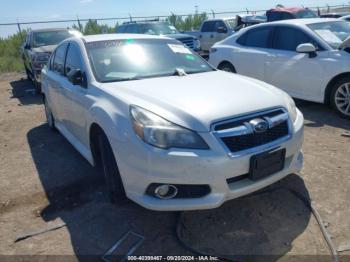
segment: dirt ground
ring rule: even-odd
[[[157,212],[149,211],[129,202],[117,207],[108,202],[102,176],[83,159],[59,133],[50,131],[46,124],[41,98],[33,93],[33,86],[19,74],[0,75],[0,256],[0,260],[10,261],[21,258],[79,260],[98,260],[127,232],[131,231],[143,237],[129,234],[126,241],[112,254],[125,255],[135,243],[140,243],[133,255],[194,255],[180,243],[176,236],[176,230],[182,241],[192,248],[208,254],[224,257],[247,255],[264,255],[267,260],[296,261],[302,260],[331,261],[330,252],[314,216],[304,202],[288,190],[293,189],[306,199],[313,200],[322,218],[342,261],[350,261],[350,138],[344,134],[350,129],[350,121],[341,119],[326,106],[313,103],[297,101],[298,106],[305,115],[305,140],[304,144],[305,164],[301,174],[293,174],[276,184],[256,194],[228,202],[218,209],[183,213],[178,225],[179,214],[174,212]],[[63,227],[16,242],[17,237],[50,228],[63,223]],[[111,261],[121,257],[109,257]]]

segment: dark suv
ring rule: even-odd
[[[60,42],[74,35],[81,35],[81,33],[77,31],[69,29],[63,28],[59,28],[57,29],[45,29],[35,30],[29,31],[21,49],[21,55],[24,63],[24,67],[28,78],[34,82],[35,86],[37,92],[40,92],[40,79],[41,71],[43,67],[47,62],[52,52]]]
[[[192,36],[185,34],[179,33],[175,27],[165,22],[153,21],[146,21],[144,22],[127,22],[117,28],[117,33],[143,34],[158,35],[163,35],[177,40],[181,42],[196,52],[200,50],[200,43],[198,39]]]

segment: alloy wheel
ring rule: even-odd
[[[338,88],[335,93],[334,100],[335,98],[335,104],[338,110],[343,114],[347,116],[350,116],[350,83],[345,83],[338,87]]]

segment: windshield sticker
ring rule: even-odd
[[[92,49],[114,47],[123,45],[123,42],[119,40],[109,40],[105,41],[101,41],[89,42],[85,44],[87,48]]]
[[[342,43],[342,40],[335,34],[331,31],[326,29],[327,30],[322,29],[324,30],[315,30],[315,32],[321,36],[325,41],[331,43],[340,43],[338,44]]]
[[[194,61],[195,60],[195,56],[191,54],[187,54],[186,57],[187,61],[188,60]]]
[[[190,50],[185,47],[186,46],[173,44],[168,44],[169,48],[175,53],[190,54],[192,54]]]

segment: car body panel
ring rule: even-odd
[[[122,82],[106,83],[97,82],[91,70],[88,57],[83,42],[111,39],[128,39],[134,35],[100,35],[66,40],[65,43],[74,43],[80,47],[88,83],[87,87],[70,85],[64,76],[59,76],[48,67],[43,68],[43,91],[55,119],[57,128],[78,151],[93,165],[95,164],[91,150],[90,130],[93,124],[103,129],[111,145],[128,198],[147,208],[155,210],[186,210],[216,208],[226,201],[255,191],[271,184],[292,173],[300,171],[303,161],[301,149],[303,137],[303,115],[298,110],[294,123],[291,123],[290,136],[280,144],[254,150],[240,157],[233,157],[214,134],[212,128],[213,123],[272,108],[282,108],[285,112],[288,108],[288,96],[284,92],[258,80],[218,71],[181,76],[173,76]],[[130,104],[142,107],[174,123],[196,131],[201,138],[208,144],[210,150],[172,148],[161,149],[145,143],[135,134],[130,116]],[[284,169],[255,183],[246,178],[236,183],[227,183],[227,179],[245,174],[249,169],[249,161],[252,156],[266,150],[273,150],[277,148],[286,148],[286,164]],[[199,198],[163,200],[144,194],[150,183],[182,184],[186,185],[199,184],[208,184],[212,190],[207,196]],[[137,38],[161,38],[147,36]]]
[[[222,61],[229,61],[235,68],[237,73],[249,76],[266,82],[284,90],[293,97],[321,103],[325,102],[326,89],[331,80],[335,77],[342,74],[350,72],[350,64],[349,60],[350,54],[344,50],[334,50],[322,39],[306,25],[310,24],[328,21],[338,21],[335,19],[326,19],[316,18],[314,19],[302,19],[273,22],[265,25],[268,26],[286,26],[299,29],[313,39],[323,49],[317,52],[317,56],[311,58],[308,54],[302,54],[297,52],[267,48],[261,48],[242,46],[236,42],[239,37],[249,30],[260,27],[261,25],[251,27],[223,41],[216,44],[213,48],[215,52],[211,54],[209,62],[215,67],[218,67]],[[254,61],[254,67],[250,62]]]

